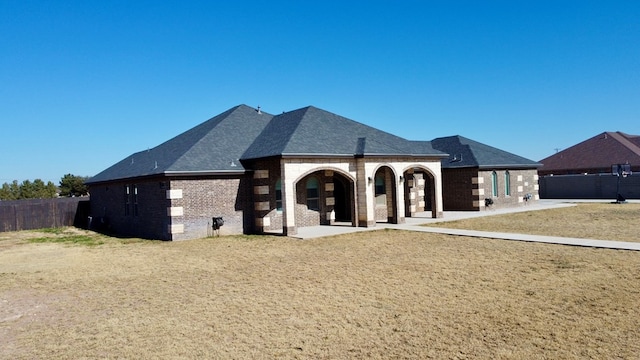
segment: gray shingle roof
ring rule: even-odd
[[[256,140],[243,155],[243,159],[252,159],[270,156],[295,156],[312,155],[343,156],[366,155],[410,155],[417,154],[439,156],[445,155],[440,152],[422,144],[417,151],[416,146],[410,141],[324,110],[311,106],[275,116]]]
[[[436,149],[449,154],[449,158],[441,160],[442,168],[448,168],[470,167],[489,168],[529,168],[533,169],[541,166],[541,164],[517,155],[478,142],[458,135],[454,136],[437,138],[431,141],[431,145]]]
[[[432,148],[430,143],[425,141],[410,141],[349,119],[311,106],[274,116],[243,105],[239,105],[151,149],[133,154],[91,178],[87,183],[92,183],[162,174],[197,174],[242,172],[246,170],[240,160],[247,160],[278,156],[359,156],[370,155],[393,156],[425,156],[446,157],[446,154]]]
[[[130,178],[153,175],[178,173],[241,172],[245,170],[239,160],[242,154],[269,122],[273,116],[265,113],[259,114],[256,110],[245,105],[239,105],[202,123],[191,129],[151,149],[135,153],[103,171],[90,179],[88,183]]]

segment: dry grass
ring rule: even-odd
[[[549,358],[635,358],[640,352],[640,253],[634,252],[503,241],[395,231],[376,231],[305,241],[279,237],[226,237],[171,243],[146,241],[132,242],[99,237],[103,245],[83,246],[72,243],[29,243],[25,238],[43,236],[35,233],[11,233],[0,244],[0,357],[8,359],[61,358],[330,358],[496,358],[500,359]]]
[[[543,235],[621,241],[640,242],[640,203],[619,204],[601,203],[587,203],[569,207],[546,210],[515,213],[506,215],[490,216],[440,223],[428,224],[430,226],[463,229]]]

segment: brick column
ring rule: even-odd
[[[401,172],[399,176],[399,181],[397,182],[396,189],[396,207],[395,211],[396,217],[396,223],[400,224],[405,223],[405,190],[404,183],[406,180]]]
[[[269,170],[256,170],[253,175],[254,191],[253,190],[254,198],[254,204],[255,224],[254,224],[256,232],[261,233],[270,225],[270,218],[267,216],[270,210]]]
[[[321,217],[321,223],[332,225],[335,223],[335,214],[334,210],[335,206],[335,193],[334,195],[335,186],[333,182],[333,176],[334,174],[332,170],[324,170],[324,201],[325,217],[323,222]]]
[[[297,175],[294,171],[288,169],[288,164],[281,162],[281,176],[283,211],[283,235],[293,235],[297,234],[297,230],[295,216],[295,210],[296,194],[294,181]]]
[[[485,208],[485,194],[484,189],[482,186],[484,183],[484,178],[478,174],[478,176],[472,178],[472,197],[473,205],[472,205],[474,209],[481,210]]]
[[[358,226],[363,227],[371,227],[375,226],[374,200],[373,189],[373,174],[367,174],[367,167],[364,158],[356,158],[356,186],[357,199],[356,197]]]

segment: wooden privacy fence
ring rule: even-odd
[[[27,230],[45,228],[51,228],[67,226],[86,227],[89,213],[89,197],[74,197],[72,198],[32,199],[9,201],[0,201],[0,232]]]

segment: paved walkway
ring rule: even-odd
[[[640,251],[640,243],[606,240],[574,238],[521,234],[455,229],[446,228],[446,222],[469,218],[497,215],[518,212],[532,211],[572,206],[581,201],[571,200],[541,200],[536,203],[520,207],[482,211],[464,212],[445,212],[443,218],[433,219],[426,213],[410,218],[406,218],[405,224],[391,224],[379,223],[376,227],[368,228],[352,227],[348,224],[329,226],[318,226],[299,228],[298,234],[292,237],[303,239],[308,239],[356,232],[377,230],[386,228],[422,232],[438,233],[452,235],[489,238],[506,240],[535,242],[579,246]],[[443,227],[428,227],[419,225],[431,223],[442,223]]]

